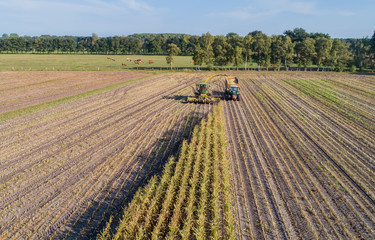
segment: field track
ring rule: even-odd
[[[372,239],[375,235],[375,174],[375,124],[374,103],[375,78],[371,76],[361,76],[337,74],[301,74],[262,74],[240,75],[242,91],[242,102],[226,102],[225,109],[230,155],[234,180],[235,195],[234,199],[238,225],[238,239],[366,239]]]
[[[37,239],[52,237],[61,238],[92,237],[115,211],[120,213],[121,207],[150,176],[161,171],[164,162],[170,155],[175,153],[183,138],[188,138],[191,130],[210,110],[212,106],[183,104],[177,99],[179,95],[191,95],[191,83],[200,81],[204,76],[199,74],[164,74],[150,77],[135,84],[131,84],[100,94],[50,108],[28,115],[2,122],[0,126],[0,216],[0,238],[18,238]]]
[[[375,75],[294,72],[286,73],[230,72],[240,79],[241,102],[223,101],[228,151],[226,155],[231,164],[234,212],[238,239],[375,239]],[[112,214],[117,219],[137,190],[155,174],[160,174],[169,156],[175,155],[184,139],[190,139],[194,127],[213,110],[212,105],[186,104],[180,100],[193,93],[192,87],[212,74],[204,73],[170,73],[154,75],[98,94],[85,97],[0,122],[0,239],[57,239],[94,238],[103,228]],[[54,100],[75,94],[146,76],[141,72],[61,72],[29,72],[25,82],[15,80],[18,73],[0,72],[0,113]],[[212,82],[214,94],[222,94],[224,76]],[[75,76],[83,82],[71,81]],[[12,101],[2,94],[15,97]],[[56,80],[43,81],[48,76]]]

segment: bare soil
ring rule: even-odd
[[[375,76],[347,74],[302,72],[284,73],[230,72],[240,78],[241,101],[223,101],[228,143],[227,157],[231,160],[233,199],[233,211],[236,219],[237,239],[371,239],[375,238],[375,103]],[[212,74],[204,72],[159,74],[103,93],[62,104],[0,123],[0,239],[58,239],[95,238],[112,215],[116,219],[137,190],[154,174],[159,174],[169,156],[176,154],[183,139],[189,138],[193,127],[212,110],[212,105],[186,104],[181,100],[193,94],[194,85]],[[0,113],[64,97],[140,77],[147,74],[140,72],[0,72]],[[221,76],[212,82],[214,95],[221,98],[225,77]]]
[[[144,185],[152,175],[160,173],[167,158],[176,153],[182,141],[190,136],[190,132],[197,123],[209,113],[213,106],[186,104],[174,97],[191,95],[191,85],[201,81],[208,74],[165,74],[155,76],[100,94],[53,107],[31,114],[5,121],[0,124],[0,212],[0,239],[85,238],[94,238],[111,216],[121,215],[121,210],[139,187]],[[34,80],[42,73],[35,73]],[[125,78],[119,74],[122,80]],[[61,74],[66,77],[66,73]]]
[[[374,180],[375,164],[375,133],[373,127],[374,121],[375,77],[358,75],[327,73],[250,73],[239,75],[242,100],[238,102],[226,101],[224,105],[226,118],[229,156],[232,162],[234,197],[234,208],[236,213],[238,239],[371,239],[375,237],[375,184]],[[302,81],[308,84],[301,87],[294,81]]]
[[[30,106],[74,95],[96,89],[137,78],[149,75],[146,72],[137,72],[133,71],[125,72],[59,72],[48,71],[36,72],[23,71],[21,72],[13,71],[7,72],[0,72],[0,113],[8,112],[13,110]]]

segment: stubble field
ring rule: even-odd
[[[375,76],[363,75],[311,73],[244,73],[230,72],[240,78],[241,102],[224,101],[222,105],[227,139],[227,157],[230,161],[232,174],[233,210],[238,239],[348,239],[359,238],[370,239],[375,237],[375,181],[374,177],[375,163]],[[140,187],[144,186],[153,175],[160,173],[169,156],[176,155],[184,138],[189,140],[194,127],[212,111],[212,105],[185,104],[181,100],[192,93],[192,86],[211,75],[204,73],[174,73],[153,75],[106,91],[49,107],[0,122],[0,238],[20,239],[61,238],[93,238],[103,227],[111,216],[120,217],[122,210]],[[1,94],[17,89],[14,80],[19,73],[0,74]],[[113,84],[145,76],[136,72],[115,73]],[[28,103],[7,102],[7,98],[1,97],[1,108],[14,111]],[[212,84],[215,95],[222,93],[224,77],[216,77]],[[55,94],[65,94],[72,85],[67,84],[66,88],[57,89]],[[37,77],[40,72],[29,72],[25,82]],[[40,102],[53,100],[41,93]],[[34,86],[17,79],[25,89]],[[23,99],[22,92],[17,93],[17,99]]]

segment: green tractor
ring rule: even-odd
[[[195,103],[213,103],[218,102],[221,100],[218,98],[212,98],[211,95],[209,88],[209,84],[206,82],[198,84],[197,83],[197,88],[195,92],[195,97],[188,97],[187,100],[188,102]]]

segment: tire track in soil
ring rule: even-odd
[[[318,236],[322,239],[332,238],[334,236],[339,240],[341,230],[336,230],[334,226],[338,224],[332,222],[325,212],[327,207],[321,205],[321,202],[324,202],[324,198],[319,194],[321,192],[308,188],[315,185],[316,181],[314,180],[310,180],[309,175],[308,176],[302,167],[301,169],[298,162],[301,157],[298,154],[288,142],[287,138],[284,134],[282,130],[269,113],[266,107],[264,107],[262,102],[259,102],[262,108],[257,112],[264,112],[265,114],[259,116],[263,119],[258,122],[266,127],[266,131],[269,136],[269,141],[273,143],[267,147],[272,150],[273,154],[270,160],[274,159],[278,169],[282,172],[288,177],[290,182],[296,182],[292,184],[297,184],[298,188],[303,196],[303,200],[307,201],[307,206],[305,206],[304,211],[314,214],[314,217],[317,218],[318,224],[315,224],[315,227],[320,227],[329,225],[330,229],[324,229],[318,230],[318,234],[326,233],[326,236]],[[251,88],[249,88],[244,84],[247,90],[251,92]],[[314,195],[318,195],[319,199],[315,199]],[[247,110],[251,109],[248,105]],[[279,164],[277,160],[282,161]],[[321,218],[318,216],[324,216]],[[257,105],[255,104],[250,106]]]
[[[68,160],[62,168],[57,168],[47,176],[39,175],[22,189],[4,200],[9,204],[21,204],[12,201],[28,195],[30,204],[23,207],[21,214],[24,217],[20,223],[20,219],[11,217],[8,222],[13,224],[2,227],[0,236],[8,236],[39,239],[40,237],[48,238],[59,229],[61,230],[64,225],[81,216],[82,210],[92,205],[95,199],[100,199],[104,192],[108,192],[101,205],[98,206],[99,211],[90,218],[94,218],[101,214],[105,215],[113,210],[112,205],[125,194],[134,192],[144,179],[144,172],[156,172],[161,170],[163,159],[178,149],[178,143],[184,131],[190,136],[189,129],[211,110],[211,106],[191,105],[184,105],[173,100],[163,100],[159,91],[148,91],[141,105],[137,104],[137,99],[131,101],[133,106],[114,109],[121,104],[121,100],[117,100],[115,105],[111,100],[112,105],[104,105],[93,112],[90,106],[84,106],[91,112],[82,111],[80,114],[81,122],[100,111],[107,110],[100,115],[107,117],[108,124],[98,124],[99,128],[93,131],[88,131],[84,138],[89,138],[99,133],[108,135],[106,139],[100,139],[106,142],[105,146],[99,142],[95,145],[91,145],[89,150]],[[154,133],[163,134],[163,131],[154,129],[165,129],[165,120],[169,125],[170,133],[166,136],[169,140],[167,144],[151,162],[145,162],[144,167],[139,166],[141,158],[133,157],[142,152],[149,155],[153,153]],[[172,76],[162,77],[156,83],[163,82],[169,86],[163,89],[163,94],[169,95],[188,91],[186,86],[169,84],[175,79],[177,74]],[[74,138],[70,146],[51,152],[46,156],[63,155],[75,144],[79,144],[82,138]],[[108,175],[109,168],[102,168],[119,156],[124,156],[123,160],[117,162],[118,170]],[[137,139],[143,139],[144,143],[139,146],[134,143],[132,153],[124,152],[125,146]],[[28,161],[38,155],[37,151],[17,160]],[[191,112],[195,116],[190,125],[185,125],[184,120]],[[33,234],[24,228],[19,228],[21,223],[34,228]],[[122,136],[127,129],[134,132],[128,136],[124,143]],[[128,117],[135,114],[141,115],[138,119],[139,125]],[[82,128],[78,128],[70,135],[61,135],[67,138],[79,133]],[[176,130],[167,119],[168,114],[178,128]],[[102,217],[93,225],[108,221],[107,217]],[[99,181],[105,183],[99,189],[94,186]],[[64,180],[62,184],[58,182],[60,177],[68,178],[68,182]],[[56,141],[44,146],[52,149]],[[125,128],[113,129],[113,127],[123,125],[125,122]],[[89,178],[84,178],[89,173],[96,173]],[[93,234],[93,228],[87,228],[89,234]],[[195,75],[190,75],[194,81],[199,80]],[[91,159],[81,166],[77,165],[83,163],[87,158]],[[179,78],[187,78],[180,73]],[[69,124],[70,119],[62,119]],[[147,124],[155,130],[146,128]],[[73,110],[71,116],[76,117]],[[121,179],[129,179],[121,183]],[[36,194],[37,189],[43,191]],[[124,94],[120,99],[126,99]],[[137,108],[144,109],[137,112]],[[73,166],[80,166],[75,170]],[[125,188],[127,193],[121,192]],[[141,107],[148,105],[146,109]],[[119,89],[115,90],[119,94]],[[86,130],[91,130],[89,126]],[[24,170],[28,170],[23,165]],[[73,236],[69,234],[65,237]],[[165,114],[161,114],[164,110]],[[148,120],[152,120],[154,124]],[[144,134],[140,134],[143,130]]]
[[[291,109],[295,108],[298,109],[302,112],[305,112],[305,118],[309,118],[310,114],[318,113],[325,122],[318,123],[319,119],[313,120],[301,125],[306,129],[307,123],[310,128],[319,129],[324,127],[325,129],[316,133],[310,132],[316,141],[321,142],[335,135],[335,138],[329,141],[323,147],[327,151],[332,152],[336,159],[340,159],[340,164],[348,171],[352,174],[356,172],[355,177],[357,178],[360,185],[366,184],[368,186],[373,186],[374,184],[370,176],[371,176],[374,169],[369,159],[371,159],[371,155],[366,154],[365,147],[364,145],[356,145],[361,143],[350,137],[351,132],[347,132],[347,130],[338,124],[333,123],[331,119],[326,119],[325,114],[316,109],[310,111],[306,105],[302,108],[303,104],[296,104],[289,99],[285,99],[284,106],[292,105]],[[332,123],[334,129],[327,123]],[[338,141],[341,137],[342,141]],[[356,166],[352,166],[355,162]],[[277,85],[275,82],[273,85]],[[340,155],[344,153],[346,155]]]
[[[249,170],[244,174],[240,180],[245,187],[247,184],[254,186],[254,191],[252,195],[245,193],[244,197],[250,201],[253,197],[256,202],[256,209],[259,219],[257,216],[254,222],[251,218],[246,220],[253,222],[251,228],[257,233],[252,236],[256,239],[265,239],[286,238],[287,234],[297,236],[293,229],[286,233],[279,212],[276,210],[277,206],[275,203],[275,193],[271,189],[272,184],[267,181],[268,178],[263,165],[260,161],[264,161],[264,160],[254,136],[252,136],[248,127],[247,121],[243,118],[242,107],[236,102],[229,101],[224,104],[228,104],[231,112],[230,115],[234,117],[233,121],[229,121],[238,127],[234,135],[240,136],[238,143],[241,143],[239,148],[234,148],[234,151],[238,151],[244,153],[244,158],[239,160],[250,166],[242,167]],[[251,179],[247,178],[252,175]],[[255,215],[249,214],[253,217]]]
[[[227,131],[229,155],[232,164],[234,195],[234,202],[236,213],[238,239],[303,238],[315,239],[330,238],[334,239],[351,238],[369,238],[374,237],[374,206],[372,198],[355,181],[329,154],[339,150],[334,147],[320,146],[308,132],[304,130],[305,126],[296,118],[289,116],[289,112],[274,101],[282,99],[292,106],[297,107],[293,101],[296,96],[288,95],[284,96],[284,89],[280,88],[281,78],[266,82],[268,87],[275,87],[280,92],[264,92],[264,86],[259,86],[258,76],[252,80],[248,78],[240,82],[242,91],[242,102],[225,102],[224,108]],[[264,226],[258,226],[256,222],[268,222],[271,220],[279,230],[272,229],[273,233],[269,233],[264,230]],[[327,172],[321,171],[322,167],[311,156],[323,159],[331,164],[332,168]],[[321,121],[328,120],[333,125],[332,117],[316,109],[315,114],[323,114]],[[349,191],[350,195],[344,195],[336,188],[347,185],[351,186]],[[305,102],[304,110],[307,114],[314,110],[315,105],[310,105]],[[337,126],[340,134],[352,134],[351,130],[346,129],[342,126]],[[351,152],[356,156],[365,159],[368,155],[357,152]],[[265,196],[254,194],[254,189],[260,188]],[[280,206],[280,200],[293,205],[290,207]],[[263,206],[258,207],[256,203],[264,199]],[[293,198],[285,198],[287,195],[301,196]],[[246,165],[246,161],[253,162],[254,166]],[[327,140],[333,136],[323,135]],[[317,123],[311,119],[313,126]],[[344,145],[347,149],[349,152],[349,145]],[[331,108],[329,114],[335,111]],[[358,149],[364,146],[358,145]],[[264,184],[258,184],[263,180]]]
[[[362,218],[357,215],[358,214],[352,207],[350,203],[346,202],[345,197],[341,196],[342,197],[334,197],[341,202],[335,202],[343,209],[343,213],[346,214],[351,213],[347,216],[350,220],[350,224],[356,234],[360,234],[361,237],[368,236],[368,231],[372,231],[367,227],[368,225],[364,223]],[[296,120],[292,120],[290,116],[278,105],[274,101],[268,97],[270,104],[274,107],[276,112],[283,114],[284,118],[288,120],[293,127],[298,131],[297,135],[302,135],[308,143],[312,145],[307,148],[315,149],[317,155],[323,157],[321,158],[326,159],[330,162],[335,161],[331,158],[330,158],[326,151],[324,150],[315,142],[312,139],[299,124],[297,124]],[[350,179],[354,181],[346,172],[342,172],[342,169],[338,168],[337,171],[342,173],[344,178],[348,178],[350,183],[354,183]],[[253,85],[258,91],[263,91],[257,86]],[[337,195],[337,193],[331,193],[331,197]],[[365,199],[371,201],[371,199],[368,199],[365,194]],[[366,193],[362,192],[359,188],[359,190],[362,194]],[[339,180],[336,175],[336,180]],[[336,164],[333,163],[334,166],[336,166]],[[326,180],[322,180],[323,182]]]

